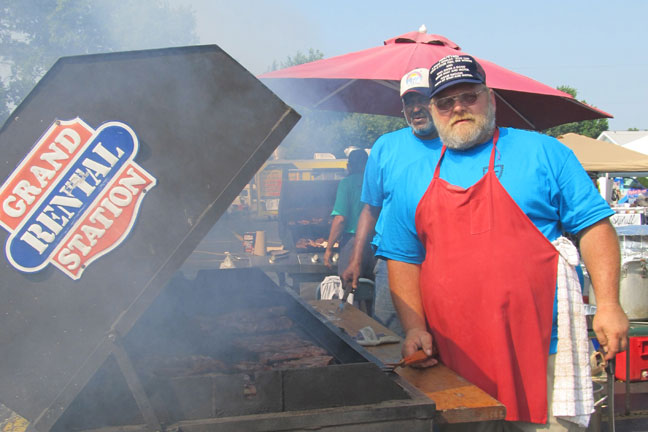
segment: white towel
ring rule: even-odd
[[[332,276],[327,276],[320,284],[319,290],[320,294],[320,299],[326,300],[337,299],[343,299],[344,293],[342,282],[339,276],[334,275]],[[347,298],[347,303],[353,304],[353,300],[354,296],[351,292]]]
[[[574,267],[580,263],[578,253],[574,245],[563,236],[553,242],[560,255],[558,267],[557,290],[558,325],[558,341],[555,365],[555,374],[552,409],[554,416],[577,424],[582,427],[588,427],[590,416],[594,411],[594,405],[589,354],[588,336],[580,283]]]

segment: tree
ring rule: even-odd
[[[596,139],[602,132],[607,131],[609,127],[607,119],[597,119],[593,120],[587,120],[579,122],[574,122],[561,125],[547,129],[543,132],[548,135],[556,137],[569,133],[575,133]],[[572,95],[575,99],[577,95],[577,90],[568,86],[560,86],[556,89]],[[583,99],[581,102],[586,103]]]
[[[324,55],[321,51],[311,48],[309,48],[307,55],[298,50],[293,57],[289,56],[283,61],[277,62],[276,59],[268,69],[268,72],[289,67],[318,60],[323,59]]]
[[[15,108],[58,58],[64,56],[196,44],[194,13],[187,7],[171,7],[165,0],[154,0],[143,2],[136,0],[4,0],[0,10],[0,106],[0,123],[6,119],[11,109]]]

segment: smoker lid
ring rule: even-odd
[[[97,156],[96,142],[103,142],[110,152],[111,126],[123,140],[140,145],[133,161],[153,179],[148,190],[142,190],[138,212],[114,248],[90,261],[76,280],[45,259],[44,266],[18,270],[8,245],[0,265],[0,352],[0,401],[32,422],[38,430],[48,431],[112,351],[108,336],[111,329],[124,335],[150,304],[178,268],[298,120],[300,116],[217,46],[211,45],[60,58],[0,129],[0,177],[4,183],[20,169],[33,187],[40,179],[44,190],[57,194],[47,182],[57,161],[26,157],[57,119],[66,122],[77,118],[92,129],[106,128],[94,139],[94,153],[80,154],[74,165],[61,169],[89,173],[88,182],[99,181],[103,171],[85,161]],[[24,223],[39,225],[41,232],[62,227],[64,220],[38,204],[51,198],[44,192],[37,196],[33,214],[26,214]],[[83,243],[76,253],[101,236],[100,222],[107,226],[114,220],[109,203],[102,219],[95,214],[95,227],[81,232]],[[31,225],[21,228],[0,222],[3,244],[23,237]],[[48,245],[51,237],[38,237],[38,228],[31,245]],[[77,226],[61,233],[63,248]],[[12,195],[15,185],[0,191],[0,201]],[[40,213],[54,217],[49,221],[34,222]],[[116,191],[114,200],[128,201],[125,188],[120,196]],[[76,208],[59,206],[68,216],[76,212]],[[116,184],[105,186],[105,194],[114,193]],[[64,187],[80,185],[69,178]],[[92,225],[86,220],[77,220],[80,226]],[[98,201],[90,201],[89,209],[97,205]],[[113,156],[122,154],[112,147]],[[41,167],[30,170],[29,163]],[[104,153],[104,162],[112,157]]]

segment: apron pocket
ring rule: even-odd
[[[473,198],[470,202],[470,206],[471,234],[478,234],[486,232],[491,229],[491,216],[492,214],[490,206],[490,200],[486,198]]]

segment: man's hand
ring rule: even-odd
[[[336,215],[333,219],[330,231],[327,245],[325,253],[323,258],[325,266],[333,270],[333,265],[331,261],[332,250],[334,245],[338,240],[343,232],[346,222],[345,217],[341,215]]]
[[[437,364],[438,360],[432,357],[434,354],[433,337],[427,330],[415,328],[407,331],[405,339],[402,345],[402,356],[404,358],[422,349],[430,358],[424,362],[414,365],[417,367],[424,368],[433,366]]]
[[[606,351],[605,359],[613,359],[617,352],[626,348],[629,328],[629,321],[620,305],[619,299],[620,261],[619,241],[614,228],[606,218],[584,229],[580,234],[580,245],[581,255],[590,276],[597,306],[597,311],[593,320],[593,328],[599,342]]]
[[[354,247],[347,267],[344,271],[341,278],[346,287],[350,284],[353,289],[356,289],[358,280],[361,275],[361,271],[363,256],[363,251],[365,246],[373,235],[375,225],[382,207],[375,207],[365,204],[360,214],[356,230]]]
[[[360,276],[361,263],[356,259],[352,258],[349,262],[348,266],[344,271],[341,278],[344,285],[346,286],[350,285],[353,289],[357,289],[357,283]]]
[[[596,333],[597,339],[606,352],[605,359],[608,360],[614,358],[617,352],[627,349],[627,340],[629,325],[628,319],[621,306],[617,303],[609,304],[597,304],[597,309],[593,321],[593,329]]]
[[[324,265],[330,269],[333,269],[333,266],[331,262],[332,250],[328,248],[325,251],[324,255],[323,260]]]

